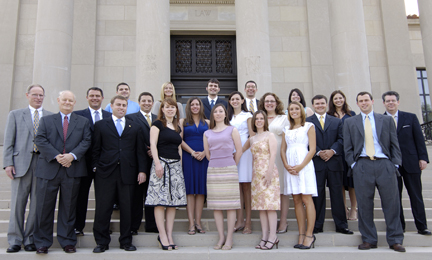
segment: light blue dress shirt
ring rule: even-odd
[[[140,109],[139,104],[135,102],[128,99],[128,105],[126,114],[130,114],[135,113],[140,111]],[[108,104],[104,110],[112,113],[111,104]]]

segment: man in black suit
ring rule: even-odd
[[[57,223],[57,238],[61,246],[67,254],[76,252],[75,246],[77,242],[74,226],[76,213],[76,205],[80,182],[81,177],[87,176],[85,154],[91,143],[91,134],[89,128],[89,121],[85,118],[72,113],[76,101],[75,96],[71,91],[62,91],[57,99],[59,106],[60,113],[52,115],[45,116],[41,118],[39,127],[35,142],[40,153],[35,174],[37,178],[37,183],[36,187],[37,197],[35,229],[34,238],[37,249],[36,254],[48,254],[48,248],[52,245],[53,241],[54,214],[58,191],[60,190]]]
[[[354,234],[348,227],[343,198],[341,192],[343,185],[343,159],[341,156],[343,150],[342,121],[336,117],[326,114],[327,102],[327,98],[322,95],[317,95],[312,98],[312,105],[316,113],[305,120],[314,124],[316,131],[316,153],[313,159],[316,177],[318,193],[318,197],[313,198],[316,210],[316,220],[314,229],[314,233],[323,232],[323,227],[325,219],[326,203],[326,199],[325,188],[327,183],[330,193],[331,209],[336,228],[336,232],[344,234]]]
[[[87,168],[87,176],[81,178],[80,187],[77,201],[76,212],[75,231],[77,236],[84,236],[83,230],[85,226],[86,216],[88,204],[89,191],[94,178],[94,174],[92,168],[92,150],[93,144],[87,151],[85,155]],[[73,112],[76,114],[84,117],[89,120],[89,128],[92,136],[92,145],[93,142],[94,124],[98,121],[102,119],[110,117],[111,113],[104,110],[100,107],[104,98],[102,89],[96,87],[92,87],[87,90],[86,100],[87,99],[89,106],[88,108]]]
[[[397,184],[398,168],[402,161],[394,122],[390,117],[373,112],[373,99],[371,94],[367,92],[360,92],[356,98],[361,114],[345,119],[343,130],[345,159],[350,168],[348,175],[354,177],[355,189],[358,205],[358,223],[363,243],[358,246],[358,249],[365,250],[377,248],[378,237],[375,225],[373,219],[375,188],[377,188],[381,198],[385,221],[387,226],[386,238],[390,248],[398,252],[405,252],[405,248],[402,245],[404,236],[402,227],[399,216],[400,214],[400,202],[398,188]]]
[[[387,91],[382,96],[383,102],[386,109],[385,114],[393,117],[396,125],[399,144],[402,154],[402,164],[399,170],[401,177],[398,177],[398,184],[401,202],[401,206],[400,217],[403,229],[405,230],[405,222],[402,205],[402,196],[403,184],[405,184],[410,200],[413,215],[415,220],[415,224],[419,234],[426,235],[431,235],[431,231],[428,230],[425,209],[422,194],[421,172],[426,168],[429,162],[428,155],[422,130],[416,115],[411,113],[400,111],[398,110],[399,102],[399,94],[394,91]]]
[[[209,119],[210,119],[210,115],[211,111],[215,104],[221,103],[226,107],[227,107],[227,103],[226,101],[219,98],[217,94],[220,92],[220,88],[219,84],[220,84],[218,80],[213,78],[209,80],[206,89],[208,93],[208,97],[206,98],[201,99],[203,103],[205,116]]]
[[[245,91],[246,106],[247,106],[249,111],[252,113],[256,112],[258,107],[259,101],[255,96],[257,91],[257,85],[255,81],[251,80],[250,80],[246,82],[244,91]]]
[[[101,253],[109,249],[109,244],[111,239],[109,231],[111,214],[113,210],[112,206],[116,197],[121,208],[120,213],[120,235],[119,240],[121,249],[128,251],[135,251],[136,247],[132,244],[131,225],[134,189],[137,182],[142,183],[146,181],[146,176],[144,172],[147,168],[147,162],[145,159],[145,151],[144,140],[141,128],[135,123],[124,117],[127,110],[128,102],[126,98],[118,95],[111,99],[111,108],[113,112],[112,116],[99,121],[95,124],[93,152],[93,158],[92,162],[95,175],[95,186],[96,208],[93,232],[97,245],[92,252],[97,253]]]
[[[150,128],[153,121],[156,120],[157,116],[151,113],[154,101],[152,94],[148,92],[144,92],[139,95],[138,101],[140,107],[140,111],[136,113],[127,115],[126,118],[130,119],[140,126],[143,132],[144,138],[144,143],[139,144],[145,146],[147,153],[145,153],[145,159],[147,162],[147,168],[145,169],[146,179],[149,180],[150,176],[149,177],[152,160],[152,156],[150,150]],[[143,213],[143,200],[147,194],[148,182],[141,183],[143,184],[138,184],[135,188],[135,193],[132,211],[132,225],[131,227],[133,236],[137,234],[142,221]],[[145,232],[158,232],[154,215],[154,207],[146,207],[144,208],[145,216]]]

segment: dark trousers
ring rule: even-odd
[[[404,236],[402,226],[400,220],[400,200],[398,195],[397,178],[395,165],[389,159],[374,160],[374,161],[364,158],[360,158],[355,165],[353,169],[353,174],[355,186],[355,190],[358,206],[358,220],[359,230],[362,236],[362,241],[377,245],[378,239],[373,217],[374,206],[375,188],[377,188],[381,198],[382,207],[387,228],[386,233],[387,244],[392,245],[396,243],[403,244],[403,240]]]
[[[89,192],[92,182],[94,178],[94,174],[92,170],[90,169],[89,168],[88,173],[89,175],[81,178],[80,186],[78,196],[76,208],[76,214],[75,229],[81,231],[84,229],[85,225],[87,209],[88,209],[88,204]]]
[[[76,245],[77,241],[74,229],[76,210],[76,203],[80,182],[80,178],[68,177],[65,168],[61,167],[55,178],[51,180],[37,178],[37,183],[36,187],[37,195],[36,214],[34,240],[37,248],[42,247],[50,247],[53,243],[53,237],[54,215],[57,198],[57,194],[60,189],[60,195],[59,199],[57,223],[57,238],[62,248],[68,245]]]
[[[414,217],[415,223],[417,230],[422,231],[428,228],[427,223],[426,217],[425,208],[422,195],[422,190],[421,173],[417,174],[407,173],[403,167],[400,167],[399,172],[401,173],[401,177],[398,177],[398,185],[400,196],[401,201],[400,214],[400,218],[402,225],[403,230],[405,230],[405,220],[403,212],[402,201],[402,197],[403,185],[404,183],[409,196],[411,207],[412,213]]]
[[[121,210],[120,211],[120,235],[119,239],[120,245],[123,245],[132,243],[131,224],[132,203],[134,194],[134,189],[135,185],[124,184],[121,178],[120,168],[118,165],[113,173],[107,178],[100,178],[96,171],[95,178],[95,184],[96,206],[95,219],[93,229],[95,240],[98,245],[108,245],[111,240],[109,232],[111,216],[113,209],[113,205],[116,198],[117,197]]]
[[[149,181],[149,176],[147,176],[147,181],[139,185],[137,184],[135,188],[133,203],[132,212],[132,221],[131,230],[138,231],[142,221],[143,216],[143,212],[144,200],[147,194],[148,185]],[[145,217],[145,230],[154,230],[157,228],[154,216],[154,207],[144,207]]]
[[[314,202],[316,211],[316,216],[315,229],[323,229],[325,219],[326,207],[326,193],[325,188],[327,183],[330,192],[331,210],[334,221],[336,229],[348,228],[345,209],[342,195],[343,179],[343,172],[334,172],[327,169],[322,171],[315,171],[317,184],[318,197],[313,197]]]

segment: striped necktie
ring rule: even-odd
[[[252,99],[251,98],[249,105],[249,111],[253,113],[255,112],[254,104]]]
[[[37,108],[34,113],[33,124],[34,137],[36,137],[37,131],[38,131],[39,123],[39,114]],[[34,152],[38,152],[38,149],[35,143],[32,145],[34,146],[33,149]]]

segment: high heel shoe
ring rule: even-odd
[[[277,230],[276,233],[278,234],[287,233],[288,225],[288,223],[286,227],[284,230]]]
[[[294,245],[294,248],[300,248],[302,244],[303,243]],[[299,239],[300,237],[301,236],[305,236],[305,234],[299,234]],[[303,238],[303,240],[304,240],[304,239]]]
[[[163,245],[160,239],[160,236],[158,236],[157,239],[159,243],[159,247],[163,250],[166,250],[171,251],[172,249],[172,247],[168,245],[168,246]]]
[[[178,246],[174,244],[170,245],[169,246],[174,250],[178,250]]]
[[[265,246],[265,243],[269,242],[268,241],[261,239],[260,243],[255,246],[255,249],[261,249]],[[263,246],[261,246],[261,242],[264,242],[264,244]]]
[[[305,236],[308,238],[313,238],[313,239],[312,243],[308,246],[307,246],[303,244],[298,248],[301,249],[309,249],[314,248],[314,244],[316,240],[316,239],[315,235],[311,236]]]
[[[261,249],[262,250],[270,250],[274,248],[272,247],[276,246],[276,249],[278,249],[278,245],[279,241],[277,237],[274,242],[268,241],[266,243]],[[268,247],[267,244],[268,243],[272,244],[271,247]]]

